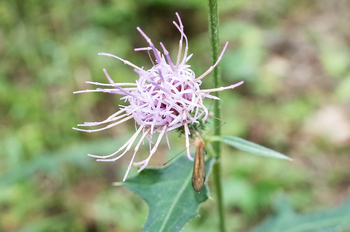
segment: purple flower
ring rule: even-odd
[[[73,129],[90,133],[107,129],[122,123],[133,118],[138,126],[136,132],[118,151],[106,156],[88,155],[97,159],[97,161],[115,161],[122,157],[126,152],[130,150],[138,136],[142,134],[134,150],[134,153],[123,180],[124,182],[132,165],[141,166],[138,172],[142,171],[148,164],[152,156],[156,151],[162,138],[165,134],[169,148],[168,132],[178,128],[183,127],[185,132],[187,155],[189,159],[193,161],[192,157],[189,150],[190,145],[189,140],[190,131],[189,124],[197,124],[200,120],[205,121],[208,117],[209,112],[203,104],[203,99],[208,98],[221,100],[217,97],[210,95],[211,92],[220,91],[227,89],[232,89],[242,84],[242,81],[230,86],[213,89],[200,89],[201,79],[211,72],[221,59],[228,44],[227,41],[216,63],[200,76],[196,78],[195,74],[187,63],[193,54],[188,55],[188,41],[183,29],[184,27],[178,13],[176,13],[179,23],[173,21],[173,23],[180,33],[179,50],[175,64],[171,59],[168,52],[162,43],[160,43],[163,53],[156,49],[149,37],[138,27],[137,29],[146,40],[149,46],[135,49],[137,51],[152,50],[156,59],[156,63],[150,70],[145,70],[115,55],[104,53],[98,54],[115,58],[134,68],[134,71],[139,75],[139,79],[134,83],[115,83],[110,77],[105,69],[103,71],[109,82],[109,84],[86,81],[88,83],[104,87],[90,90],[77,91],[73,93],[94,92],[104,92],[112,94],[124,95],[121,99],[130,103],[126,106],[122,106],[120,110],[103,121],[99,122],[87,122],[77,125],[81,127],[88,126],[96,126],[104,124],[108,124],[107,126],[97,129],[92,130],[73,128]],[[157,140],[150,152],[149,156],[145,160],[138,162],[134,162],[135,156],[142,142],[147,138],[152,145],[152,138],[155,133],[159,133]],[[185,40],[185,48],[182,47]]]

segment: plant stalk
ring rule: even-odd
[[[213,143],[213,148],[215,152],[217,160],[214,164],[213,169],[214,180],[216,189],[218,207],[219,221],[219,232],[226,232],[224,214],[223,199],[221,179],[221,159],[220,161],[221,151],[220,143],[221,142],[217,141]],[[219,30],[218,25],[219,25],[217,0],[209,0],[209,26],[211,42],[212,52],[212,60],[213,64],[216,62],[219,56]],[[217,65],[213,71],[214,84],[214,88],[217,88],[221,86],[221,79],[219,65]],[[220,106],[220,101],[214,101],[214,116],[219,119],[221,115]],[[213,133],[217,136],[221,135],[220,120],[214,120],[214,128],[218,128]],[[219,91],[212,94],[219,97]]]

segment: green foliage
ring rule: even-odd
[[[268,218],[260,225],[256,228],[250,232],[325,232],[348,231],[350,228],[350,197],[341,205],[337,207],[331,209],[327,209],[322,211],[305,214],[298,214],[294,212],[291,206],[288,202],[284,196],[280,196],[275,206],[274,212],[275,211],[274,215]]]
[[[26,162],[23,162],[19,164],[14,168],[3,171],[0,177],[0,186],[5,186],[13,184],[19,181],[22,181],[29,176],[36,174],[34,173],[42,172],[43,174],[51,176],[53,178],[61,178],[62,173],[65,166],[74,166],[83,169],[87,169],[92,168],[93,159],[89,158],[86,154],[91,153],[107,153],[114,149],[117,145],[117,147],[121,145],[118,141],[116,144],[115,139],[109,139],[107,140],[103,140],[91,142],[73,146],[54,152],[47,152],[40,154],[36,157]]]
[[[349,101],[350,99],[350,90],[349,92],[350,86],[350,74],[347,74],[344,78],[339,85],[336,90],[336,96],[339,101],[344,102],[344,103]]]
[[[253,25],[243,22],[235,20],[225,22],[222,26],[223,28],[222,36],[222,40],[228,40],[233,39],[241,45],[226,52],[225,57],[222,61],[221,65],[223,69],[223,77],[234,81],[241,80],[247,80],[251,81],[256,79],[257,72],[258,68],[262,61],[265,52],[263,48],[262,39],[262,33],[260,29]]]
[[[320,47],[320,57],[324,68],[327,73],[328,74],[332,77],[343,77],[347,72],[349,68],[350,64],[350,53],[349,49],[343,48],[346,46],[341,46],[341,44],[336,44],[335,46],[326,41],[326,43],[323,43]]]
[[[189,161],[186,156],[182,156],[174,162],[166,167],[161,169],[146,169],[136,176],[128,179],[121,184],[141,196],[147,203],[149,207],[149,215],[142,231],[180,231],[185,224],[192,218],[198,214],[198,205],[208,199],[209,191],[207,184],[203,187],[203,190],[199,193],[193,190],[191,182],[192,180],[192,176],[193,162]],[[215,159],[211,158],[206,161],[206,172],[208,177]]]
[[[290,158],[278,152],[262,146],[257,144],[238,137],[230,136],[220,136],[218,137],[211,137],[210,141],[220,141],[236,148],[240,150],[248,152],[254,154],[269,157],[283,159],[290,159]]]
[[[121,135],[135,132],[133,123],[122,125],[105,132],[89,134],[73,131],[72,127],[81,122],[104,119],[118,110],[117,97],[101,93],[73,95],[73,91],[91,88],[83,82],[87,80],[106,82],[101,68],[106,68],[116,83],[133,81],[138,77],[131,68],[113,59],[97,56],[97,52],[109,52],[129,60],[140,66],[151,67],[147,53],[133,51],[134,47],[147,46],[135,29],[139,25],[153,40],[156,47],[161,40],[170,52],[177,51],[179,34],[171,24],[176,10],[181,15],[189,41],[189,53],[195,54],[189,62],[197,74],[203,73],[211,64],[207,20],[207,2],[196,0],[176,2],[168,0],[126,1],[114,0],[92,1],[64,0],[10,0],[0,2],[0,149],[0,231],[109,231],[132,232],[139,231],[147,213],[147,206],[139,198],[122,188],[115,189],[109,184],[122,178],[128,162],[100,163],[85,155],[89,153],[105,155],[118,149],[128,138]],[[222,127],[223,134],[247,138],[291,156],[296,162],[287,162],[244,155],[236,155],[233,148],[222,155],[225,202],[225,210],[229,231],[246,231],[266,213],[276,192],[283,189],[298,210],[320,207],[341,196],[347,191],[349,175],[349,140],[335,144],[328,139],[321,139],[317,132],[305,132],[304,128],[319,108],[331,104],[347,109],[350,97],[349,40],[348,17],[349,1],[306,0],[284,1],[223,0],[219,2],[221,47],[226,40],[230,43],[221,63],[224,86],[243,79],[246,83],[236,90],[223,92],[220,96],[222,103],[222,119],[228,122]],[[200,216],[188,222],[183,231],[216,231],[217,219],[214,211],[215,201],[206,201],[200,208]],[[184,141],[173,136],[170,140],[171,152],[183,150]],[[209,75],[203,82],[202,88],[213,88]],[[169,150],[161,146],[160,155]],[[159,162],[156,156],[152,161]]]

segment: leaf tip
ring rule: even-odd
[[[123,182],[113,182],[112,185],[115,186],[123,186]]]
[[[276,157],[282,159],[289,161],[294,161],[294,159],[287,156],[283,154],[282,155],[281,157]]]

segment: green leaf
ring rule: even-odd
[[[170,231],[180,231],[182,228],[190,219],[198,214],[198,208],[200,203],[208,199],[209,191],[207,184],[205,184],[200,194],[193,190],[191,182],[192,180],[192,176],[193,162],[189,161],[186,156],[183,156],[164,168],[160,169],[152,168],[143,170],[136,176],[126,180],[122,185],[126,187],[142,197],[145,200],[149,207],[149,215],[142,231]],[[206,169],[207,177],[215,161],[214,157],[206,160]]]
[[[220,141],[236,148],[240,150],[248,152],[254,154],[269,157],[277,158],[282,159],[286,159],[290,160],[290,158],[284,155],[283,154],[268,148],[262,146],[257,144],[238,137],[230,136],[215,136],[210,139],[210,141]]]
[[[283,196],[279,198],[275,208],[275,214],[266,219],[261,225],[251,231],[252,232],[328,232],[343,231],[346,229],[350,229],[350,197],[345,201],[343,205],[333,208],[317,212],[306,214],[296,214],[292,209],[290,205]]]

